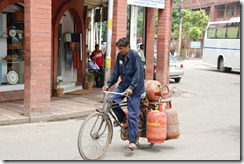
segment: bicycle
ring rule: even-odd
[[[113,103],[112,99],[114,94],[117,94],[125,96],[125,92],[122,93],[106,91],[103,91],[104,95],[103,106],[101,109],[98,109],[94,112],[87,116],[82,125],[79,132],[78,139],[78,146],[79,152],[82,158],[86,160],[96,160],[100,158],[106,151],[113,138],[113,130],[112,119],[118,124],[121,129],[121,134],[120,136],[122,140],[128,140],[127,128],[126,124],[121,124],[117,119],[115,115],[112,110],[113,108],[118,107],[126,107],[127,103],[126,101],[119,103]],[[142,101],[145,100],[145,96],[141,96],[140,114],[141,124],[139,124],[138,131],[138,138],[136,144],[139,148],[143,149],[147,149],[152,147],[155,143],[148,143],[145,133],[146,128],[145,121],[145,112],[147,105]]]

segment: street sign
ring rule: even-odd
[[[197,41],[193,42],[193,40],[190,45],[190,48],[201,48],[201,42]]]
[[[149,0],[151,1],[147,0],[127,0],[127,4],[132,5],[141,6],[155,8],[164,9],[164,0]]]

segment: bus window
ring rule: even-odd
[[[238,36],[238,27],[235,27],[231,26],[233,27],[228,27],[227,32],[227,38],[230,39],[236,39]]]
[[[218,28],[217,31],[217,38],[219,39],[223,39],[227,37],[225,37],[226,35],[226,29],[228,28],[224,27],[222,28]]]
[[[207,37],[208,39],[212,39],[216,38],[216,28],[209,28],[207,32]]]
[[[240,38],[240,30],[239,28],[238,34],[238,38]]]
[[[237,38],[241,39],[240,38],[240,28],[239,26],[238,31]]]

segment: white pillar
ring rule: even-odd
[[[130,13],[131,11],[130,27],[130,43],[131,49],[132,49],[136,50],[137,38],[137,21],[138,11],[138,7],[134,5],[131,5],[131,9]]]
[[[100,20],[99,33],[99,44],[101,49],[102,35],[102,25],[103,21],[102,23],[103,19],[102,21],[103,13],[102,15],[103,11],[102,13],[102,7],[100,7]]]
[[[113,0],[109,0],[108,7],[108,17],[107,34],[107,45],[106,58],[105,69],[105,73],[104,84],[106,85],[108,80],[110,79],[111,63],[111,50],[112,34],[112,25],[113,21],[112,23],[113,13],[113,5],[114,1]]]
[[[91,23],[90,38],[91,38],[90,41],[90,50],[93,51],[95,47],[95,42],[94,27],[94,9],[92,9],[91,14]]]

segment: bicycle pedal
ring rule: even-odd
[[[115,121],[114,120],[113,125],[114,127],[118,127],[120,125]]]

